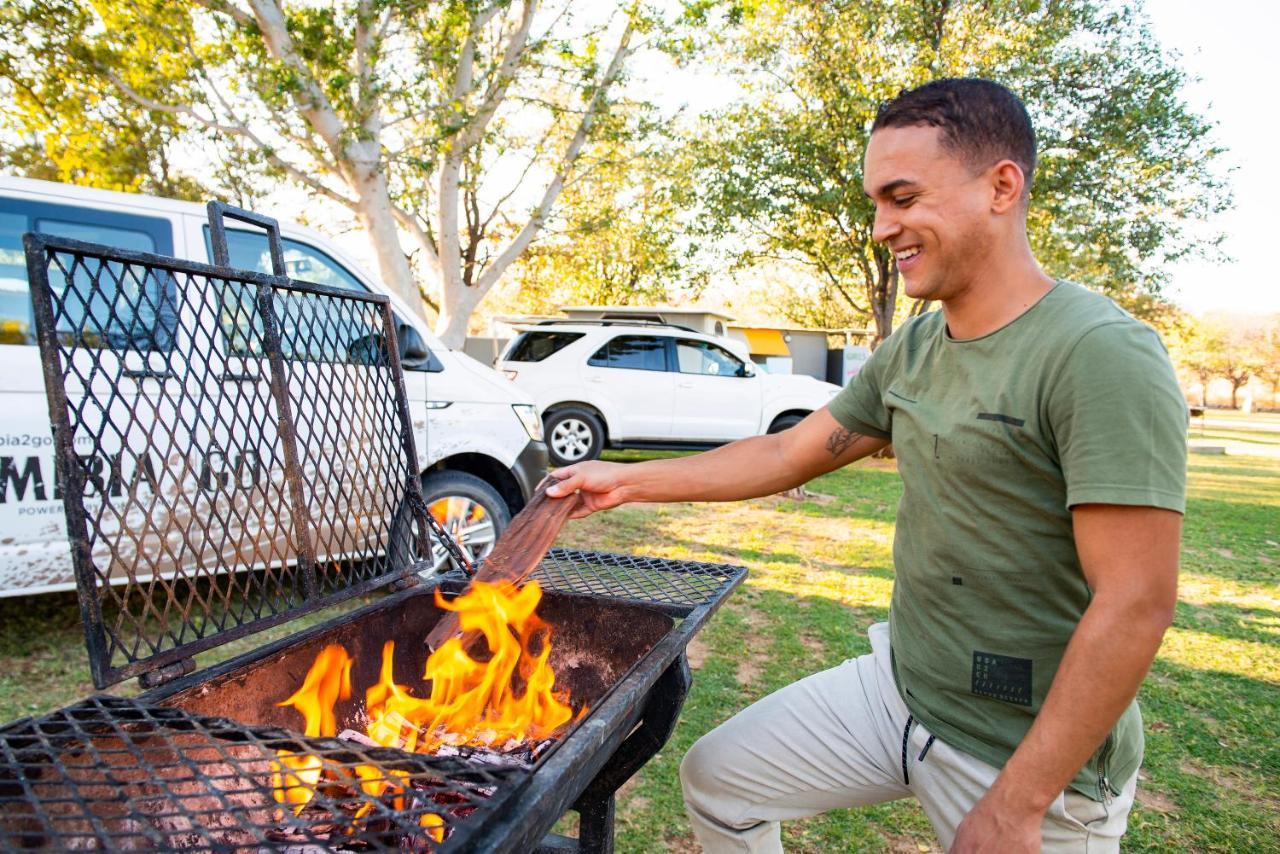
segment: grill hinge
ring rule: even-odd
[[[180,677],[194,672],[196,666],[193,658],[188,657],[143,673],[138,678],[140,686],[147,689],[155,688]]]

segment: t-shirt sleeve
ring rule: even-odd
[[[828,406],[829,411],[842,426],[851,431],[878,438],[891,439],[891,411],[884,405],[883,392],[893,340],[892,336],[878,347],[861,369],[831,401]]]
[[[1067,506],[1095,503],[1159,507],[1180,512],[1185,511],[1188,410],[1166,352],[1155,331],[1137,322],[1127,320],[1094,327],[1075,344],[1048,396],[1048,413],[1067,489]]]

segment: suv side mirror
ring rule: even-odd
[[[423,338],[416,328],[407,323],[402,322],[397,325],[396,333],[402,370],[407,371],[416,371],[437,372],[443,370],[443,366],[431,351]]]
[[[743,363],[739,368],[735,375],[738,377],[751,377],[756,374],[753,364],[749,363]]]

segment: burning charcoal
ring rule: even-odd
[[[528,767],[529,763],[519,756],[499,753],[483,748],[466,746],[457,746],[443,745],[435,751],[435,756],[446,757],[457,757],[472,762],[503,767]]]
[[[380,746],[377,742],[362,733],[356,731],[351,729],[344,729],[337,737],[339,740],[357,743],[367,747],[376,747]]]

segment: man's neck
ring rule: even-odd
[[[962,340],[981,337],[1006,325],[1028,310],[1054,287],[1055,281],[1043,272],[1029,251],[1024,256],[1013,258],[1004,264],[995,264],[983,272],[981,280],[959,294],[941,302],[950,337]]]

